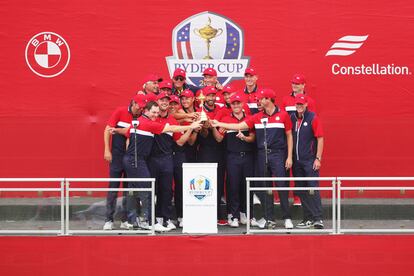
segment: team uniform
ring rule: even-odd
[[[248,92],[247,87],[245,87],[243,94],[244,98],[245,98],[244,102],[246,103],[249,108],[250,113],[253,115],[259,112],[257,102],[257,97],[256,92],[260,90],[259,89],[257,85],[256,85],[252,92]]]
[[[285,111],[281,110],[276,106],[274,113],[270,115],[263,111],[252,116],[246,122],[249,128],[255,128],[256,132],[257,152],[256,172],[257,176],[265,176],[286,177],[287,173],[285,166],[288,153],[286,133],[287,131],[291,130],[292,126],[291,120],[289,116]],[[273,220],[273,196],[266,193],[257,193],[261,201],[262,207],[264,203],[264,218],[267,220]],[[291,215],[289,210],[288,193],[287,191],[277,191],[281,200],[281,206],[283,219],[290,219]],[[265,161],[265,143],[264,131],[266,127],[267,139],[266,138],[267,145],[268,163],[266,168]],[[277,184],[280,187],[288,187],[288,182],[284,181],[278,181]],[[258,185],[268,187],[272,186],[272,182],[258,182]],[[266,125],[263,124],[267,120]]]
[[[226,140],[226,153],[227,161],[226,159],[227,177],[227,201],[229,214],[231,214],[232,218],[236,218],[240,221],[240,212],[246,213],[246,177],[250,177],[254,175],[254,156],[255,144],[246,142],[236,137],[239,131],[231,130],[227,130],[225,134]],[[221,122],[228,123],[239,123],[248,120],[251,116],[243,114],[243,118],[239,120],[231,112],[230,115],[223,118]],[[245,136],[249,136],[249,131],[247,130],[242,131]]]
[[[112,143],[111,147],[112,159],[111,163],[109,164],[110,168],[110,178],[117,178],[126,177],[126,176],[123,164],[123,159],[126,149],[126,140],[125,136],[116,133],[112,135]],[[133,119],[133,116],[131,111],[131,107],[118,107],[113,113],[110,118],[108,122],[108,126],[115,128],[129,128]],[[117,196],[118,192],[114,192],[110,191],[107,195],[106,208],[106,221],[114,221],[114,212],[115,214]],[[127,221],[126,194],[124,193],[122,202],[122,206],[121,221],[123,222]],[[120,188],[120,181],[113,181],[109,183],[109,188]],[[128,187],[128,183],[123,181],[123,187],[126,188]]]
[[[157,218],[162,218],[165,223],[172,218],[171,209],[172,194],[173,172],[173,149],[175,141],[179,139],[179,135],[174,133],[162,133],[154,136],[154,142],[149,160],[149,165],[151,176],[156,179],[155,183],[156,187],[157,202],[155,212]],[[166,117],[159,117],[157,122],[163,125],[169,124],[170,125],[178,125],[178,122],[171,116],[167,115]]]
[[[317,148],[317,137],[323,137],[323,131],[319,119],[314,112],[305,110],[302,118],[299,118],[295,112],[290,116],[293,124],[293,139],[294,143],[293,152],[293,165],[292,169],[294,177],[319,177],[319,170],[313,170],[313,164],[316,158]],[[297,193],[300,196],[304,213],[304,221],[317,221],[322,220],[322,211],[321,200],[319,191],[314,191],[313,193],[309,193],[309,191],[301,191]],[[319,181],[298,181],[294,184],[298,187],[319,187]]]
[[[281,109],[286,111],[290,115],[294,114],[296,111],[295,100],[295,96],[294,92],[291,92],[291,93],[283,98],[282,103],[280,107]],[[307,103],[308,103],[307,110],[314,112],[316,112],[316,105],[314,100],[310,97],[304,93],[305,97],[306,95]]]
[[[214,137],[211,129],[208,129],[208,136],[204,137],[199,133],[197,140],[198,140],[199,148],[197,155],[197,161],[203,163],[218,163],[217,188],[217,202],[220,203],[222,197],[224,194],[224,185],[225,163],[225,158],[224,154],[225,152],[224,143],[218,143]],[[216,119],[215,117],[220,108],[216,105],[214,109],[211,109],[204,104],[204,110],[210,120]],[[222,214],[220,214],[220,204],[218,204],[217,207],[219,220],[225,216]]]
[[[147,116],[143,115],[137,119],[138,122],[136,127],[132,126],[129,129],[126,135],[130,140],[128,148],[124,157],[123,162],[128,178],[150,178],[151,176],[148,166],[148,160],[150,156],[154,142],[154,134],[159,135],[165,127],[164,123],[151,121]],[[150,192],[137,192],[138,195],[142,203],[143,216],[145,221],[151,221],[151,199]],[[136,201],[135,196],[128,196],[127,200],[128,214],[128,222],[135,225],[137,216]],[[150,188],[150,182],[131,182],[129,186],[133,188]],[[136,156],[137,163],[135,163],[135,152]]]

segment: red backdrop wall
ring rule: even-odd
[[[295,1],[276,1],[258,0],[254,2],[228,1],[133,1],[81,0],[61,1],[16,1],[2,1],[0,12],[1,37],[0,66],[0,120],[1,132],[0,177],[107,177],[107,165],[103,159],[103,130],[108,118],[115,107],[127,104],[140,85],[144,74],[155,72],[166,78],[168,74],[165,57],[172,55],[172,29],[187,17],[205,11],[211,11],[227,17],[237,23],[244,31],[244,54],[259,73],[259,84],[277,90],[278,101],[290,91],[290,77],[298,71],[306,75],[307,91],[317,102],[318,110],[323,121],[326,137],[326,147],[323,163],[322,176],[372,175],[387,176],[412,174],[414,160],[413,101],[414,39],[414,3],[410,1]],[[25,61],[25,48],[31,37],[45,31],[59,33],[70,45],[71,59],[67,69],[59,76],[52,78],[41,78],[30,70]],[[330,69],[335,62],[344,66],[355,66],[375,64],[404,66],[410,68],[407,75],[334,75]],[[335,41],[346,35],[370,35],[364,44],[351,56],[324,56]]]

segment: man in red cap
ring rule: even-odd
[[[295,99],[296,95],[306,95],[307,98],[308,110],[316,112],[315,107],[315,103],[313,99],[306,94],[305,89],[305,85],[306,83],[305,78],[302,74],[296,73],[298,74],[294,74],[291,80],[292,92],[288,95],[284,97],[282,101],[281,108],[285,110],[290,115],[294,114],[296,111]],[[293,202],[293,206],[300,206],[301,202],[297,192],[293,192],[294,197]],[[278,202],[277,198],[275,202]]]
[[[175,95],[180,96],[183,91],[189,89],[187,90],[191,90],[194,94],[197,92],[198,88],[195,86],[186,83],[186,74],[185,70],[181,68],[177,68],[174,72],[172,78],[173,85],[172,90],[172,94]]]
[[[247,67],[249,68],[246,68],[244,76],[245,86],[244,88],[245,100],[246,103],[249,107],[251,114],[254,114],[259,112],[257,102],[256,92],[260,90],[257,85],[258,76],[257,73],[255,69],[251,67]]]
[[[235,124],[224,123],[213,120],[212,125],[216,127],[220,127],[232,130],[241,130],[250,129],[254,127],[256,131],[257,156],[256,171],[257,176],[265,176],[287,177],[287,170],[291,168],[292,164],[292,153],[293,147],[292,130],[292,123],[288,114],[284,111],[279,109],[275,104],[275,94],[273,90],[269,89],[263,89],[258,92],[257,96],[264,110],[257,113],[245,121]],[[275,224],[273,221],[273,197],[271,193],[263,192],[265,193],[257,193],[264,209],[264,218],[258,220],[252,219],[252,226],[257,226],[260,228],[274,228]],[[281,206],[285,229],[293,229],[289,208],[288,195],[287,191],[278,191],[281,201]],[[272,182],[257,182],[258,186],[272,187]],[[277,181],[278,187],[286,187],[289,183],[285,181]]]
[[[217,113],[215,119],[219,121],[223,118],[231,114],[231,107],[230,100],[231,96],[237,93],[236,89],[231,85],[230,86],[229,84],[224,86],[221,92],[221,94],[225,103],[225,104]],[[243,104],[243,113],[244,111],[247,115],[251,115],[250,110],[248,106],[244,103]]]
[[[281,108],[285,110],[289,113],[290,116],[292,114],[296,112],[295,99],[296,95],[301,94],[306,95],[308,104],[308,110],[311,111],[315,112],[315,102],[312,98],[307,95],[305,91],[305,87],[306,83],[305,78],[302,74],[295,74],[292,78],[291,82],[292,88],[292,92],[288,95],[284,97],[282,101]]]
[[[109,162],[109,178],[117,178],[126,177],[122,162],[123,157],[126,149],[126,139],[122,132],[124,130],[128,129],[133,119],[139,116],[146,103],[146,97],[143,95],[135,95],[129,106],[119,107],[113,112],[104,131],[104,159]],[[107,195],[106,208],[106,219],[103,230],[113,230],[114,226],[114,216],[116,205],[117,196],[118,192],[109,191]],[[128,229],[127,221],[126,200],[125,194],[122,203],[122,215],[120,229]],[[109,188],[119,188],[121,182],[117,181],[109,182]],[[124,189],[128,186],[127,182],[123,182]]]
[[[137,92],[137,94],[142,94],[147,95],[149,101],[156,101],[156,97],[159,93],[159,83],[163,81],[163,79],[154,74],[149,74],[144,78],[143,83],[143,89]]]
[[[222,129],[213,132],[215,137],[218,142],[222,142],[225,135],[226,137],[226,151],[227,183],[227,200],[229,215],[228,223],[232,227],[239,227],[239,221],[243,224],[247,224],[246,209],[246,177],[250,177],[254,176],[254,165],[255,135],[254,131],[245,130],[243,131],[227,130]],[[251,117],[245,113],[243,109],[243,97],[238,94],[233,94],[230,98],[231,112],[220,120],[226,123],[239,123],[247,120]]]
[[[170,95],[170,96],[169,113],[173,115],[174,114],[179,111],[181,107],[180,102],[180,100],[178,96],[174,95]]]
[[[128,178],[148,178],[151,176],[149,168],[149,159],[151,155],[157,157],[153,151],[153,147],[156,143],[155,136],[165,134],[172,138],[168,133],[177,132],[185,132],[190,129],[194,130],[200,127],[200,122],[194,122],[188,126],[171,125],[164,121],[160,121],[160,109],[157,102],[152,101],[147,103],[141,116],[137,118],[136,122],[133,122],[126,133],[126,136],[129,140],[128,147],[123,159],[123,164]],[[150,192],[137,192],[128,195],[127,199],[128,217],[128,228],[133,228],[140,227],[144,229],[150,229],[151,214],[150,205],[151,207]],[[137,210],[136,206],[137,196],[139,197],[142,203],[143,219],[138,225],[137,216]],[[128,184],[132,188],[150,188],[149,182],[132,182]],[[156,231],[165,231],[165,227],[160,227],[160,223],[156,223],[154,227]],[[158,150],[162,153],[167,149],[163,143]],[[168,104],[165,108],[168,109]]]
[[[156,211],[157,223],[160,224],[159,228],[165,230],[175,229],[177,227],[171,222],[172,214],[171,215],[172,208],[171,204],[172,198],[173,168],[173,158],[174,146],[176,143],[182,146],[186,143],[192,133],[192,128],[183,133],[177,132],[173,134],[171,133],[165,133],[154,135],[155,142],[153,146],[149,160],[150,175],[156,179],[156,190],[157,198]],[[177,121],[168,113],[170,98],[169,94],[160,93],[157,98],[157,102],[159,106],[160,113],[156,121],[163,124],[174,125],[179,125]],[[166,227],[168,229],[163,229],[162,227]]]
[[[206,86],[198,91],[197,94],[203,93],[205,97],[204,105],[202,107],[208,117],[208,120],[204,122],[201,130],[198,136],[197,141],[199,145],[197,156],[197,161],[204,163],[218,163],[217,187],[218,209],[218,215],[219,225],[226,225],[225,214],[221,213],[220,203],[224,194],[224,181],[225,167],[224,144],[216,141],[213,133],[214,129],[211,125],[209,120],[210,120],[214,119],[220,107],[216,106],[216,96],[217,90],[212,86]]]
[[[171,81],[165,80],[159,83],[159,91],[160,93],[164,93],[170,96],[171,94],[172,96],[172,85]]]
[[[315,113],[307,110],[307,100],[306,96],[302,94],[298,94],[295,98],[296,111],[291,116],[293,127],[293,141],[294,143],[293,156],[294,154],[292,171],[294,177],[319,177],[319,171],[321,164],[324,142],[322,126],[319,119]],[[304,216],[303,221],[296,226],[298,228],[308,228],[313,227],[317,229],[324,229],[322,218],[322,206],[319,191],[301,191],[297,193],[300,197],[303,207],[303,212]],[[297,181],[294,186],[301,187],[319,187],[319,181]]]

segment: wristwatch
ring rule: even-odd
[[[321,162],[321,157],[318,157],[317,155],[316,159]]]

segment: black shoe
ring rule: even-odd
[[[275,229],[276,227],[276,223],[272,221],[268,220],[267,222],[266,220],[265,229]]]
[[[309,229],[313,224],[313,222],[309,220],[302,220],[298,225],[297,223],[296,228],[303,229]]]
[[[322,220],[316,220],[312,222],[312,224],[313,228],[318,229],[324,229],[324,225]]]

